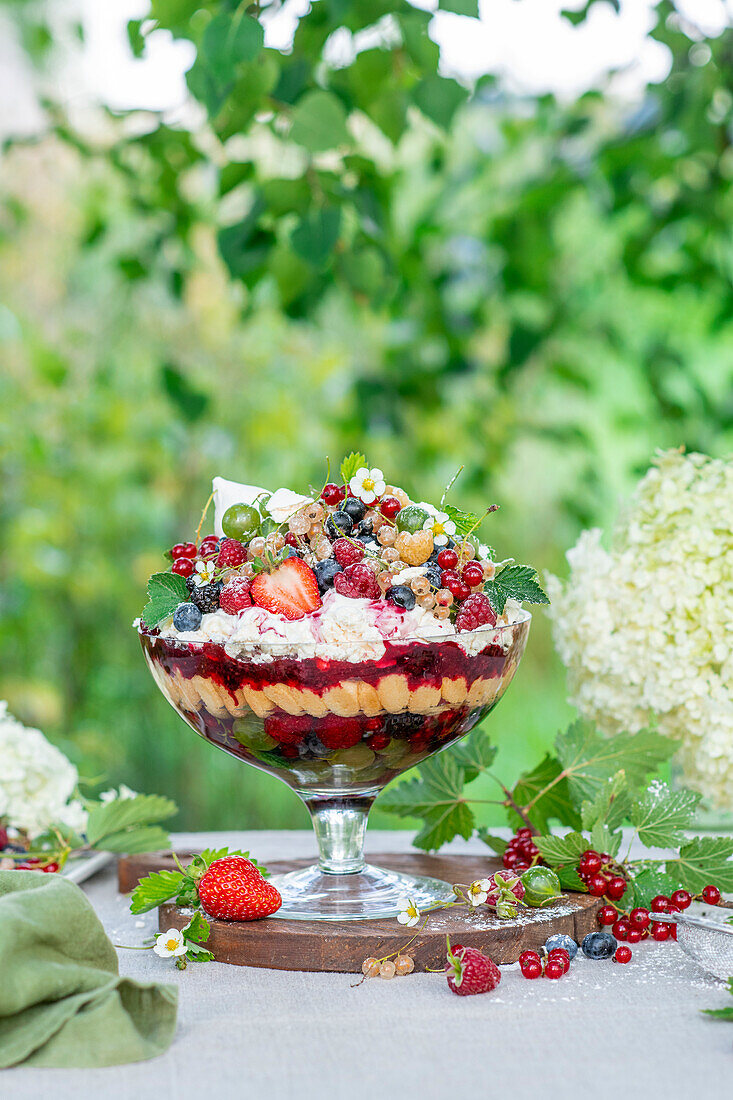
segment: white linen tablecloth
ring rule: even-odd
[[[722,983],[706,975],[673,944],[644,943],[635,947],[633,960],[627,966],[578,958],[565,978],[557,981],[523,979],[516,965],[502,970],[502,983],[495,993],[464,998],[453,996],[441,974],[415,974],[390,981],[372,979],[353,989],[354,975],[282,972],[211,963],[191,965],[182,973],[150,951],[119,951],[121,972],[134,978],[175,982],[181,987],[177,1037],[168,1053],[154,1061],[100,1070],[43,1070],[19,1068],[0,1072],[1,1100],[88,1100],[185,1100],[198,1095],[210,1100],[250,1097],[265,1100],[341,1100],[435,1100],[462,1095],[519,1100],[559,1100],[582,1095],[601,1100],[635,1097],[721,1097],[733,1094],[733,1025],[705,1017],[699,1010],[731,1003]],[[156,928],[156,912],[134,918],[117,890],[114,870],[109,868],[83,886],[115,944],[137,945]],[[248,849],[263,861],[314,854],[314,840],[308,831],[178,835],[178,847],[221,844]],[[411,834],[373,831],[367,843],[371,851],[408,851]],[[449,846],[450,851],[487,850],[479,843],[458,841]]]

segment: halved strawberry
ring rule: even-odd
[[[275,614],[278,614],[289,620],[299,619],[319,608],[322,604],[315,572],[299,557],[292,557],[287,559],[271,573],[260,573],[251,584],[250,595],[256,604]]]

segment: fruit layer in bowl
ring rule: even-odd
[[[200,734],[234,754],[280,774],[296,787],[377,786],[466,732],[499,700],[522,654],[530,620],[520,601],[546,602],[533,568],[493,560],[493,552],[474,534],[483,518],[444,504],[414,503],[400,486],[386,484],[380,470],[368,467],[362,455],[350,455],[342,465],[342,481],[304,495],[285,488],[275,491],[214,479],[215,534],[172,547],[170,571],[152,576],[139,630],[149,665],[167,698]]]

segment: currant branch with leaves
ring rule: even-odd
[[[687,789],[673,789],[655,777],[676,751],[676,743],[653,730],[603,737],[588,722],[578,721],[556,736],[554,750],[510,786],[492,771],[497,751],[482,730],[475,731],[467,740],[435,756],[418,768],[419,775],[390,788],[378,799],[380,808],[397,816],[423,819],[413,844],[425,850],[436,850],[457,836],[468,839],[475,835],[501,856],[508,842],[477,826],[475,808],[491,803],[506,810],[508,825],[530,827],[541,859],[556,870],[565,889],[587,890],[577,871],[579,857],[590,848],[610,855],[614,869],[628,881],[624,905],[648,906],[652,897],[682,888],[697,895],[707,883],[714,883],[722,890],[733,890],[733,837],[689,836],[700,795]],[[490,776],[498,788],[496,800],[472,795],[472,785],[480,776]],[[674,856],[630,858],[631,847],[637,839],[647,848],[674,849]],[[625,826],[632,829],[631,843],[621,855]],[[553,826],[564,827],[561,833],[551,831]]]

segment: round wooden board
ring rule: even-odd
[[[393,919],[337,923],[269,918],[255,922],[240,923],[212,920],[208,947],[221,963],[287,970],[358,973],[366,956],[383,957],[401,949],[415,930],[402,927]],[[598,929],[597,913],[604,900],[578,893],[567,893],[554,905],[545,909],[522,909],[515,920],[500,921],[486,907],[470,912],[463,908],[431,911],[426,925],[408,947],[417,971],[441,967],[445,960],[446,934],[453,942],[481,949],[497,963],[514,963],[524,949],[540,947],[552,933],[567,933],[579,943],[587,933]],[[413,852],[405,854],[369,855],[370,862],[396,870],[440,878],[451,883],[468,883],[501,868],[498,860],[480,856],[432,855]],[[173,859],[160,854],[148,854],[119,860],[120,892],[128,893],[142,876],[153,870],[174,869]],[[170,904],[159,909],[159,929],[184,928],[191,915]],[[267,863],[272,875],[308,866],[310,859]],[[178,855],[185,863],[186,852]]]

